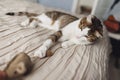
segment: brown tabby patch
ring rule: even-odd
[[[53,55],[52,51],[51,50],[47,50],[46,52],[46,56],[49,57]]]
[[[101,23],[101,22],[97,17],[93,16],[92,21],[92,26],[90,27],[91,29],[88,34],[89,35],[94,33],[95,35],[97,33],[101,35],[102,37],[103,35],[103,27]]]
[[[37,21],[42,22],[36,18],[30,17],[29,20],[30,18],[29,23],[30,23],[34,21],[34,20]]]
[[[53,42],[55,42],[62,36],[62,32],[60,31],[55,32],[52,36],[51,34],[50,40],[51,38]]]
[[[60,28],[62,28],[66,26],[68,24],[76,20],[78,20],[78,18],[74,16],[66,15],[64,15],[59,18],[60,22]]]
[[[18,15],[19,16],[26,15],[28,17],[38,16],[38,14],[34,13],[23,12],[19,12]]]
[[[15,15],[20,16],[24,16],[24,15],[28,17],[34,17],[39,15],[40,14],[26,12],[19,12],[17,13],[13,12],[10,12],[6,13],[6,15],[15,16]]]
[[[89,27],[93,24],[91,22],[90,24],[87,20],[87,17],[83,17],[80,22],[79,27],[82,31],[85,27]]]
[[[87,41],[93,42],[97,40],[99,38],[94,34],[90,35],[85,37],[89,40]]]
[[[50,24],[53,25],[56,20],[60,20],[60,28],[62,28],[68,24],[78,19],[78,18],[69,14],[57,11],[50,11],[45,13],[48,17],[52,19],[53,22]]]
[[[90,23],[87,21],[87,17],[83,17],[80,22],[79,27],[82,31],[85,27],[91,28],[90,29],[87,36],[86,36],[88,40],[88,41],[93,42],[98,39],[98,38],[103,36],[103,27],[101,23],[101,22],[97,17],[93,16],[91,20],[92,23]]]

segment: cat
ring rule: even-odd
[[[29,18],[20,24],[23,26],[36,27],[38,25],[39,25],[48,29],[50,29],[56,31],[53,35],[52,35],[46,40],[45,41],[39,48],[35,51],[34,56],[38,56],[38,57],[42,58],[46,56],[46,52],[52,45],[58,41],[62,42],[61,46],[64,48],[67,48],[72,45],[76,44],[87,45],[92,44],[98,40],[98,39],[103,37],[103,27],[101,22],[96,16],[92,15],[85,16],[80,18],[78,18],[72,15],[65,13],[57,11],[48,11],[41,14],[30,13],[26,12],[20,12],[14,13],[16,12],[9,12],[5,14],[8,15],[14,16],[16,15],[21,16],[25,15]]]

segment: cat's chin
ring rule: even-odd
[[[76,36],[77,40],[78,39],[82,38],[80,36]]]
[[[84,36],[76,36],[77,39],[79,39]]]

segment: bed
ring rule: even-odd
[[[28,75],[23,77],[22,76],[20,80],[107,80],[108,60],[110,58],[108,58],[111,51],[111,46],[109,42],[109,41],[105,27],[104,28],[104,35],[103,39],[98,40],[94,45],[83,46],[81,45],[74,45],[70,47],[65,49],[61,47],[61,43],[60,42],[58,43],[53,47],[52,46],[52,51],[54,54],[53,56],[44,58],[45,59],[33,58],[33,54],[38,47],[40,47],[44,40],[47,39],[48,36],[54,32],[49,30],[48,30],[39,26],[40,27],[34,28],[24,28],[20,26],[20,22],[26,19],[25,15],[21,17],[17,16],[12,17],[10,16],[6,16],[5,13],[11,11],[25,11],[32,12],[41,13],[48,10],[53,10],[53,9],[45,7],[39,4],[28,2],[25,0],[0,0],[0,70],[3,70],[8,63],[14,56],[20,52],[26,52],[31,58],[34,64],[34,66],[32,72]]]

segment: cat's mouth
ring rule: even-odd
[[[76,36],[77,39],[81,38],[81,36]]]
[[[81,36],[76,36],[77,39],[81,39],[79,38],[84,37],[83,35]]]

